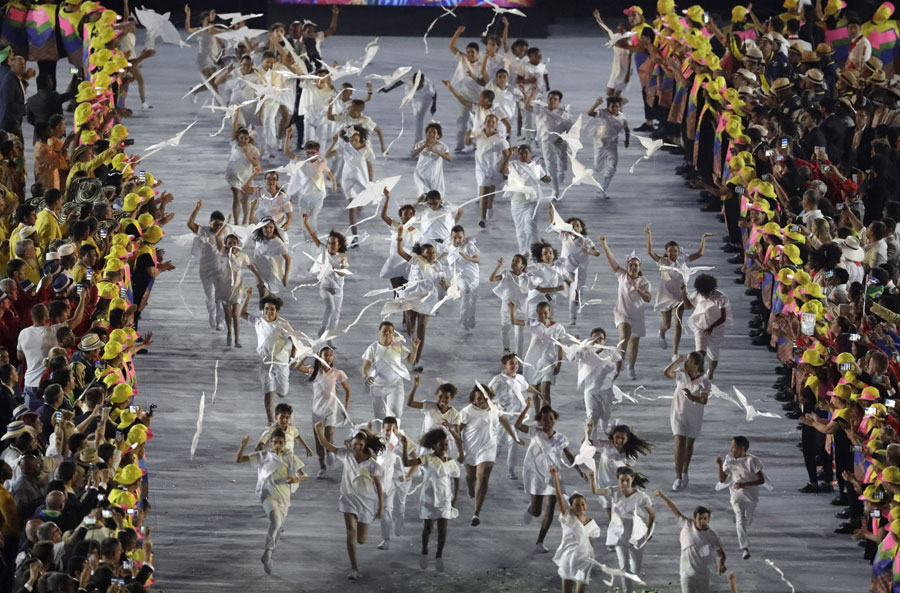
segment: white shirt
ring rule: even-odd
[[[292,343],[289,337],[294,331],[290,324],[283,318],[277,317],[275,321],[269,322],[262,315],[252,314],[248,318],[253,324],[257,334],[257,344],[256,353],[265,361],[272,361],[280,363],[289,363],[292,347]]]
[[[33,326],[25,328],[19,333],[17,349],[24,353],[27,367],[24,383],[25,387],[39,387],[41,376],[46,367],[43,362],[49,352],[57,343],[56,333],[58,329],[67,325],[65,322],[50,326]]]
[[[368,377],[373,378],[375,386],[393,385],[410,379],[409,371],[403,361],[403,357],[409,354],[409,350],[402,344],[398,342],[393,342],[386,347],[377,342],[370,344],[362,356],[362,360],[369,361],[371,365]]]
[[[532,108],[534,116],[538,139],[541,142],[555,142],[559,138],[551,133],[561,134],[568,131],[572,125],[571,117],[569,113],[561,108],[557,108],[552,110],[547,107],[540,105],[533,105]]]
[[[681,524],[680,541],[681,548],[680,567],[680,576],[708,575],[717,558],[717,550],[721,549],[721,543],[715,531],[710,528],[705,531],[696,530],[693,519],[683,516],[679,520]]]
[[[726,456],[723,465],[723,471],[731,477],[729,490],[733,502],[743,501],[755,503],[758,499],[758,486],[746,486],[739,489],[734,488],[734,483],[745,482],[752,482],[758,479],[758,473],[763,470],[762,463],[755,456],[747,454],[740,458],[734,458],[730,454]]]
[[[464,53],[457,54],[457,66],[452,78],[451,82],[461,96],[470,101],[477,101],[481,91],[481,86],[466,72],[470,72],[476,76],[480,75],[479,69],[480,65],[478,61],[474,62],[470,62]]]
[[[606,146],[617,143],[619,134],[623,133],[627,128],[627,121],[622,113],[614,115],[605,109],[600,109],[592,119],[590,125],[593,129],[594,137],[594,144]]]

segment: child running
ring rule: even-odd
[[[298,363],[297,369],[304,373],[308,374],[307,382],[311,383],[313,388],[312,403],[312,419],[314,425],[323,424],[325,437],[331,442],[336,428],[345,426],[348,422],[346,413],[350,400],[350,389],[345,372],[333,367],[334,353],[331,347],[326,346],[320,349],[311,366],[305,366],[306,357]],[[327,469],[327,463],[325,450],[316,433],[315,445],[320,467],[315,479],[324,479]],[[338,398],[336,390],[339,384],[344,391],[343,404]]]

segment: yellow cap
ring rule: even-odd
[[[879,479],[883,482],[894,484],[900,484],[900,468],[893,466],[888,466],[883,470],[879,476]],[[892,517],[895,512],[893,511],[899,507],[894,507],[892,510]],[[897,513],[900,513],[899,509]]]
[[[79,139],[82,145],[90,145],[96,143],[100,138],[99,134],[93,130],[85,130],[80,133]]]
[[[126,442],[130,445],[134,446],[146,442],[148,438],[146,425],[138,423],[131,427],[126,438]]]
[[[844,2],[841,0],[828,0],[824,11],[826,16],[833,16],[837,14],[844,6]]]
[[[875,24],[880,25],[886,22],[892,15],[894,11],[894,7],[892,3],[886,2],[881,4],[874,14],[872,20]]]
[[[154,225],[147,229],[143,236],[143,240],[145,243],[154,244],[159,242],[164,235],[162,228],[156,225]]]
[[[128,336],[126,332],[122,329],[116,329],[109,333],[108,339],[112,342],[117,342],[120,344],[126,344]]]
[[[801,292],[807,296],[809,296],[818,299],[824,298],[824,294],[821,287],[817,284],[813,283],[808,283],[801,288]]]
[[[798,231],[790,231],[790,224],[782,229],[782,236],[787,237],[796,242],[800,243],[805,244],[805,236]]]
[[[853,354],[848,352],[838,354],[834,361],[838,364],[843,364],[854,363],[855,359]]]
[[[817,350],[813,349],[809,349],[804,352],[802,356],[802,361],[813,366],[822,366],[824,362],[820,354]]]
[[[125,410],[120,414],[118,428],[123,429],[127,428],[137,419],[137,415],[129,410]]]
[[[738,23],[743,21],[746,17],[747,11],[746,7],[738,5],[732,8],[732,13],[731,19],[732,23]]]
[[[108,360],[112,360],[116,358],[121,354],[122,350],[122,344],[114,341],[110,341],[105,345],[103,354],[101,359]]]
[[[790,261],[796,265],[800,265],[802,263],[802,259],[800,256],[800,252],[799,248],[795,245],[783,245],[783,251],[786,256]]]
[[[155,224],[155,220],[152,214],[146,212],[139,215],[137,219],[140,226],[142,230],[146,231],[149,227]]]
[[[75,125],[80,127],[89,121],[93,116],[93,109],[89,103],[81,103],[76,108],[74,114]]]
[[[115,481],[122,485],[131,485],[143,478],[143,473],[140,467],[136,464],[131,464],[121,468],[116,472]]]
[[[110,303],[108,309],[110,311],[118,309],[125,310],[127,309],[129,305],[127,300],[120,297],[115,297]]]
[[[785,9],[791,9],[797,7],[799,0],[784,0],[783,5]]]
[[[136,193],[131,192],[124,197],[122,207],[122,211],[127,212],[131,212],[135,210],[143,203],[143,199]]]
[[[97,287],[98,297],[105,299],[111,299],[116,297],[119,295],[119,291],[118,287],[114,284],[106,281],[98,283]]]
[[[666,15],[674,11],[675,4],[674,0],[657,0],[657,12],[661,15]]]
[[[111,49],[103,48],[91,54],[89,58],[89,63],[94,66],[102,68],[106,63],[112,59],[113,55]]]
[[[113,392],[110,398],[110,403],[117,404],[127,401],[133,396],[133,389],[128,383],[119,383],[113,388]]]

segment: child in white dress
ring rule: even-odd
[[[393,417],[402,418],[405,397],[404,382],[410,379],[409,371],[405,363],[412,363],[419,341],[414,338],[412,351],[405,347],[399,335],[395,335],[394,326],[390,321],[381,321],[378,330],[378,340],[369,345],[362,356],[363,363],[362,374],[365,384],[370,390],[375,418]]]
[[[500,312],[501,338],[504,354],[524,352],[524,337],[525,333],[520,326],[511,325],[509,311],[509,301],[513,302],[519,310],[524,310],[528,291],[528,277],[526,273],[527,259],[524,255],[517,254],[513,256],[509,270],[498,273],[504,262],[503,258],[498,259],[497,265],[491,275],[489,281],[498,283],[491,291],[500,298],[501,304]]]
[[[292,201],[297,201],[301,214],[308,214],[310,226],[317,231],[317,222],[327,194],[326,179],[331,180],[331,192],[337,192],[337,180],[328,167],[327,161],[320,154],[320,143],[313,141],[308,141],[304,144],[305,158],[302,163],[297,163],[301,159],[290,150],[290,146],[293,128],[287,128],[284,153],[292,162],[289,166],[298,167],[296,173],[292,175],[287,186],[286,190]]]
[[[297,367],[302,372],[308,374],[307,382],[312,384],[313,391],[311,408],[313,424],[323,423],[325,436],[331,442],[336,428],[349,424],[346,412],[349,405],[350,391],[346,373],[333,367],[334,354],[332,348],[326,346],[319,350],[318,357],[313,360],[312,366],[305,366],[306,359],[301,360]],[[327,468],[325,449],[321,443],[316,439],[315,446],[320,468],[316,476],[317,480],[324,478]],[[339,401],[336,392],[338,384],[344,391],[343,403]]]
[[[458,428],[460,421],[460,412],[449,404],[458,393],[456,386],[450,383],[444,383],[438,386],[435,392],[435,401],[425,402],[415,401],[415,395],[420,383],[420,375],[416,375],[410,392],[407,399],[407,406],[414,409],[419,409],[423,411],[424,416],[420,433],[420,437],[424,436],[428,431],[434,428]],[[455,443],[450,441],[449,455],[455,456],[457,452]],[[457,479],[454,491],[454,500],[458,483]]]
[[[308,215],[304,213],[302,217],[303,223],[312,241],[319,249],[319,253],[310,271],[319,277],[318,288],[319,296],[325,306],[322,324],[317,335],[322,336],[329,330],[335,330],[339,322],[343,298],[344,278],[348,271],[349,264],[346,257],[347,241],[343,234],[333,230],[329,232],[326,244],[322,244],[316,232],[309,223]]]
[[[584,591],[590,580],[590,575],[594,565],[593,539],[601,535],[600,528],[593,519],[585,515],[587,508],[585,497],[577,492],[569,496],[568,502],[563,494],[559,478],[559,470],[555,467],[550,467],[549,471],[553,478],[553,487],[557,503],[560,509],[559,519],[562,530],[561,542],[553,558],[554,563],[558,566],[558,573],[562,581],[563,591]]]
[[[487,219],[492,211],[493,200],[495,189],[503,184],[503,177],[500,171],[500,167],[505,158],[509,145],[504,136],[499,133],[498,126],[499,118],[494,114],[488,114],[484,120],[483,127],[478,128],[474,131],[466,131],[465,145],[475,144],[475,174],[478,191],[480,196],[481,214],[479,226],[485,228]]]
[[[418,228],[418,224],[415,219],[416,211],[414,206],[410,204],[403,204],[398,211],[398,220],[393,219],[387,214],[391,195],[389,190],[385,188],[385,199],[382,205],[381,218],[391,229],[389,253],[381,269],[379,277],[389,280],[392,288],[396,289],[403,286],[407,283],[409,264],[397,254],[396,246],[397,234],[397,229],[402,226],[404,230],[402,238],[403,245],[407,252],[412,251],[414,245],[421,242],[422,235]],[[404,313],[404,324],[407,323],[408,314]]]
[[[530,251],[533,262],[527,272],[529,283],[529,290],[526,303],[526,313],[528,317],[535,317],[537,304],[548,303],[552,300],[552,293],[563,292],[571,281],[563,263],[559,258],[558,251],[545,241],[541,240],[530,246]]]
[[[587,237],[586,225],[582,219],[575,217],[566,219],[566,223],[571,224],[574,232],[560,232],[561,243],[560,260],[563,264],[572,282],[569,292],[569,324],[575,326],[581,303],[581,293],[586,283],[588,276],[588,265],[590,257],[600,255],[591,239]],[[552,218],[552,211],[549,216]],[[553,207],[548,206],[548,210]]]
[[[451,228],[461,219],[464,209],[447,206],[443,201],[442,195],[437,190],[431,190],[417,200],[416,205],[416,215],[422,235],[421,244],[432,244],[439,254],[443,253],[449,244]]]
[[[522,375],[518,374],[519,368],[519,362],[516,354],[511,352],[501,356],[502,372],[494,376],[488,384],[488,388],[494,393],[494,402],[505,415],[515,418],[526,408],[529,393],[541,395],[536,389],[529,385]],[[507,447],[507,459],[508,477],[512,480],[519,479],[514,470],[520,463],[522,450],[516,445],[521,442],[512,435],[507,435],[505,439]]]
[[[647,248],[648,254],[660,268],[660,283],[654,308],[662,314],[662,321],[659,331],[659,344],[662,349],[667,349],[666,333],[669,328],[673,328],[673,357],[677,355],[682,334],[683,299],[682,294],[682,288],[687,280],[684,276],[685,271],[691,262],[695,261],[704,255],[706,239],[713,233],[703,233],[697,252],[689,255],[683,253],[678,243],[674,241],[666,242],[663,256],[656,254],[652,247],[652,233],[649,224],[644,229],[647,236]]]
[[[613,383],[617,365],[622,358],[617,351],[600,347],[605,346],[606,338],[606,332],[601,328],[596,328],[591,331],[591,346],[578,349],[575,356],[578,363],[577,385],[583,394],[586,415],[588,424],[591,428],[588,437],[593,439],[593,431],[599,428],[601,432],[605,431],[610,418],[613,396]]]
[[[227,226],[222,225],[215,236],[216,243],[220,258],[220,263],[217,269],[218,273],[215,292],[216,301],[223,309],[227,332],[226,339],[226,344],[230,346],[232,342],[232,331],[234,336],[234,345],[237,349],[242,347],[240,343],[239,312],[244,289],[242,275],[242,270],[245,266],[256,276],[258,284],[263,282],[249,256],[240,249],[240,238],[231,232],[225,237],[223,245],[222,236]]]
[[[249,224],[249,191],[247,187],[255,175],[260,172],[259,159],[259,150],[252,142],[249,130],[238,126],[239,118],[235,118],[232,136],[231,150],[225,173],[226,180],[231,190],[233,198],[232,211],[235,224]]]
[[[517,319],[515,313],[516,309],[515,304],[510,301],[510,320],[513,325],[525,325],[531,333],[531,340],[525,355],[524,364],[525,364],[524,375],[527,382],[540,392],[540,396],[535,396],[535,408],[541,401],[543,405],[550,405],[551,399],[551,388],[560,369],[562,358],[562,347],[555,341],[560,341],[566,334],[564,327],[552,320],[552,313],[549,303],[540,303],[537,308],[537,316],[526,321]]]
[[[530,400],[526,407],[516,420],[515,426],[518,431],[528,434],[530,439],[523,463],[523,484],[525,491],[530,497],[530,503],[523,516],[523,520],[526,524],[531,522],[533,518],[543,516],[535,550],[538,554],[549,552],[543,542],[552,522],[556,502],[553,476],[550,472],[550,468],[561,468],[573,464],[574,457],[568,448],[569,440],[563,435],[553,429],[560,415],[548,405],[543,406],[536,414],[533,422],[527,425],[524,421],[531,404]],[[581,469],[575,468],[583,476]]]
[[[688,471],[693,452],[694,442],[701,432],[705,405],[707,404],[712,384],[704,372],[703,366],[705,355],[701,352],[691,352],[686,359],[680,355],[664,371],[665,376],[676,381],[676,386],[673,396],[670,421],[674,440],[675,472],[676,478],[672,487],[673,492],[688,487]]]
[[[323,422],[315,424],[317,438],[327,452],[334,454],[344,464],[337,509],[343,513],[347,537],[347,547],[351,568],[347,578],[356,581],[359,577],[356,546],[365,544],[369,525],[375,519],[382,516],[384,499],[381,481],[382,467],[374,460],[385,448],[384,442],[376,435],[366,430],[357,431],[353,436],[345,442],[345,447],[335,447],[325,436]]]
[[[626,120],[621,113],[622,99],[615,96],[607,96],[607,109],[598,109],[604,99],[599,96],[587,113],[592,118],[588,126],[593,135],[593,162],[594,172],[600,186],[597,192],[599,198],[609,199],[608,191],[612,180],[617,170],[618,158],[618,137],[624,132],[624,146],[628,149],[630,141],[630,131]]]
[[[497,428],[499,424],[516,443],[520,443],[511,426],[507,417],[494,402],[494,393],[487,387],[476,385],[469,394],[469,403],[460,413],[460,433],[465,463],[467,488],[469,497],[475,503],[471,525],[477,527],[480,523],[480,515],[487,492],[491,473],[497,456],[498,440]]]
[[[691,309],[693,313],[686,323],[694,332],[695,351],[704,352],[709,362],[707,376],[712,382],[717,366],[721,345],[725,335],[726,324],[732,319],[732,309],[728,297],[717,289],[717,280],[709,274],[700,274],[695,280],[694,285],[695,291],[685,299],[685,309]]]
[[[348,202],[352,201],[358,195],[365,190],[367,183],[374,181],[374,154],[368,143],[369,133],[368,129],[362,126],[356,125],[349,128],[342,129],[334,138],[331,146],[326,153],[327,159],[339,154],[343,165],[341,171],[341,187]],[[347,208],[351,232],[350,248],[358,245],[358,230],[356,224],[362,208]]]
[[[618,281],[617,301],[614,310],[614,317],[619,337],[618,347],[623,358],[628,354],[629,379],[636,380],[635,364],[638,352],[640,338],[645,335],[645,308],[651,297],[651,285],[642,274],[640,259],[633,254],[626,259],[626,269],[620,267],[608,245],[605,236],[601,236],[600,240],[610,266]],[[617,376],[621,368],[621,360],[617,368]]]
[[[479,279],[479,251],[474,239],[467,238],[464,229],[461,225],[456,225],[451,230],[451,246],[447,252],[447,262],[458,276],[458,285],[461,293],[459,322],[461,327],[466,330],[471,330],[475,328],[476,320],[476,313]]]
[[[251,236],[255,242],[252,262],[258,273],[260,295],[280,293],[281,289],[287,286],[289,280],[291,257],[280,232],[272,219],[262,219]]]
[[[595,483],[601,488],[609,488],[618,484],[617,473],[620,468],[625,466],[633,468],[637,461],[639,455],[649,455],[652,450],[652,445],[632,432],[629,426],[620,424],[612,427],[608,434],[604,434],[601,438],[590,441],[597,449],[595,456],[596,466]],[[608,496],[600,495],[599,499],[602,507],[611,510],[611,501]],[[593,427],[589,421],[587,428],[589,433],[592,431]]]
[[[422,196],[432,190],[438,191],[442,196],[445,192],[445,185],[443,169],[443,163],[452,161],[448,146],[439,140],[443,136],[440,123],[432,122],[425,127],[425,139],[416,143],[411,153],[412,158],[417,158],[414,174],[414,180],[418,196]]]
[[[304,464],[285,448],[286,436],[283,430],[277,428],[272,431],[268,441],[268,448],[248,454],[243,453],[245,448],[249,443],[251,436],[245,436],[237,453],[237,463],[253,462],[257,464],[257,481],[256,490],[269,521],[262,563],[266,573],[271,574],[273,566],[272,557],[283,529],[290,506],[290,496],[295,484],[308,479],[302,470]]]
[[[638,577],[642,570],[644,547],[651,536],[655,515],[650,497],[638,489],[645,487],[648,479],[627,466],[619,467],[616,473],[617,485],[607,488],[598,488],[592,474],[590,478],[592,493],[608,497],[611,504],[611,518],[607,533],[606,545],[615,547],[620,569]],[[634,591],[635,581],[623,575],[621,579],[622,590],[627,593]]]
[[[552,181],[541,165],[533,161],[531,148],[525,144],[521,144],[515,152],[517,159],[511,159],[513,152],[508,150],[501,166],[501,173],[508,180],[504,188],[514,185],[513,182],[521,182],[522,187],[514,190],[509,189],[503,194],[510,199],[510,210],[515,230],[519,254],[527,254],[533,245],[538,239],[536,212],[538,204],[543,196],[541,184]]]
[[[421,467],[424,473],[420,496],[419,515],[423,522],[420,568],[427,568],[429,540],[435,520],[437,524],[437,547],[435,557],[437,570],[442,573],[443,567],[442,553],[445,545],[449,520],[458,517],[458,511],[453,505],[455,498],[455,485],[458,481],[460,474],[459,462],[463,461],[462,447],[458,427],[452,427],[449,431],[455,442],[459,453],[456,460],[448,456],[450,444],[447,434],[443,428],[434,428],[424,433],[419,442],[422,448],[431,451],[418,458],[410,458],[408,454],[408,441],[404,437],[402,453],[404,467]]]

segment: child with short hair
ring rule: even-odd
[[[230,233],[226,236],[223,243],[222,236],[227,227],[223,223],[215,236],[216,244],[220,257],[218,268],[218,276],[215,289],[215,296],[217,307],[223,310],[227,332],[226,339],[226,345],[231,346],[233,331],[235,348],[242,348],[239,337],[240,333],[239,313],[241,296],[244,291],[242,275],[242,269],[246,266],[256,277],[258,283],[262,283],[262,278],[252,263],[249,255],[241,251],[240,239],[236,234]]]
[[[528,277],[526,273],[527,259],[524,255],[517,254],[513,256],[509,270],[499,273],[500,268],[503,264],[503,258],[498,259],[497,265],[490,277],[489,281],[499,283],[491,290],[501,301],[500,317],[501,325],[501,340],[505,355],[514,352],[524,352],[524,333],[519,326],[515,326],[510,323],[509,308],[508,304],[511,300],[519,309],[524,309],[528,291]],[[515,344],[515,349],[511,348]]]
[[[449,47],[451,52],[457,60],[457,65],[453,76],[450,81],[459,91],[459,95],[466,99],[466,102],[460,102],[457,117],[456,140],[455,153],[464,152],[465,131],[469,128],[469,122],[471,114],[471,105],[477,101],[481,89],[472,75],[475,74],[479,55],[479,45],[475,42],[468,43],[464,53],[457,49],[456,43],[467,27],[461,26],[456,29],[449,43]]]
[[[570,217],[565,222],[573,227],[572,232],[566,231],[560,233],[562,245],[560,260],[563,264],[572,282],[569,293],[569,311],[570,325],[576,325],[578,316],[582,301],[581,294],[586,284],[588,276],[588,265],[590,256],[600,256],[595,246],[594,242],[587,236],[588,232],[584,221],[577,217]],[[553,215],[552,204],[548,209],[548,216],[552,221]]]
[[[318,336],[324,335],[326,331],[336,329],[339,322],[343,299],[344,278],[348,271],[349,264],[345,255],[347,248],[347,241],[343,234],[334,230],[330,230],[325,245],[321,242],[316,232],[309,224],[308,216],[305,212],[302,216],[304,226],[315,246],[319,249],[319,253],[313,264],[312,272],[318,275],[325,271],[318,283],[319,295],[325,306],[323,313],[323,320],[319,330]]]
[[[525,326],[531,331],[531,341],[525,356],[525,379],[541,395],[535,395],[535,409],[540,401],[549,406],[551,398],[551,387],[561,367],[562,355],[562,348],[557,344],[566,334],[564,327],[553,320],[550,304],[546,302],[542,302],[537,305],[535,318],[530,318],[526,321],[515,318],[516,308],[514,303],[510,302],[509,307],[511,324]]]
[[[523,107],[525,111],[534,114],[534,126],[546,168],[550,177],[555,197],[560,195],[560,188],[564,180],[568,165],[567,145],[560,135],[569,131],[573,124],[570,114],[565,109],[561,108],[562,92],[555,90],[549,92],[546,106],[532,104],[537,88],[535,87],[526,95]]]
[[[264,449],[272,434],[277,429],[282,430],[285,434],[285,450],[294,453],[295,442],[299,442],[304,447],[307,457],[313,456],[313,451],[307,444],[300,434],[300,432],[293,419],[293,408],[290,404],[282,402],[276,405],[275,410],[275,422],[262,433],[257,442],[256,449],[258,451]]]
[[[442,134],[442,126],[436,122],[430,122],[425,129],[425,140],[417,141],[410,156],[417,159],[414,174],[414,178],[417,194],[421,196],[433,190],[439,191],[442,196],[445,192],[445,184],[443,170],[443,163],[452,161],[448,146],[440,141]]]
[[[510,199],[510,209],[518,246],[518,252],[527,256],[532,245],[538,240],[536,209],[543,197],[541,183],[549,183],[551,179],[542,166],[532,159],[532,151],[530,146],[526,144],[520,144],[515,151],[508,150],[500,167],[501,174],[508,180],[513,174],[522,181],[525,191],[514,191],[508,190],[503,193]],[[513,153],[518,157],[512,160]]]
[[[328,166],[327,160],[320,155],[320,143],[316,141],[308,141],[304,144],[305,158],[302,163],[297,163],[300,159],[297,155],[290,151],[290,146],[293,128],[287,128],[286,135],[284,153],[292,161],[291,165],[295,166],[299,165],[299,169],[291,177],[285,191],[290,195],[292,201],[296,198],[301,214],[307,214],[311,228],[317,230],[318,217],[321,211],[327,194],[326,178],[331,180],[331,192],[337,192],[337,180]]]
[[[515,353],[505,353],[501,358],[502,371],[493,377],[488,384],[488,388],[494,393],[494,401],[502,413],[516,418],[527,407],[528,393],[539,395],[534,388],[527,383],[522,375],[518,374],[519,368],[519,360]],[[508,448],[507,459],[508,477],[512,480],[518,480],[515,470],[516,466],[520,463],[521,451],[516,445],[520,442],[509,434],[505,440]]]
[[[339,154],[343,163],[341,174],[341,186],[347,201],[351,202],[358,194],[364,191],[368,182],[374,181],[374,171],[373,164],[375,157],[371,148],[368,144],[369,130],[364,126],[358,125],[343,129],[333,137],[333,141],[326,154],[327,159]],[[358,247],[358,236],[357,221],[361,211],[360,207],[347,209],[350,223],[351,237],[349,244],[350,248]]]
[[[476,148],[475,155],[475,177],[480,197],[481,217],[478,224],[482,228],[486,228],[486,220],[492,216],[492,207],[495,190],[503,181],[500,167],[505,158],[509,145],[504,136],[499,133],[497,128],[498,118],[494,113],[489,113],[484,120],[483,127],[476,132],[466,131],[465,145],[475,144]]]
[[[606,331],[601,328],[594,328],[591,332],[591,345],[581,349],[577,352],[578,370],[577,376],[578,386],[582,391],[589,430],[588,437],[592,439],[597,428],[604,433],[610,418],[613,396],[613,386],[616,370],[616,366],[621,359],[621,355],[617,351],[603,348],[606,342]]]
[[[709,575],[714,558],[718,558],[717,567],[718,575],[726,572],[726,555],[716,532],[710,528],[711,511],[707,507],[701,506],[695,507],[691,519],[684,515],[673,502],[661,490],[655,490],[654,494],[663,500],[669,509],[678,520],[681,526],[680,540],[681,544],[680,571],[681,593],[695,593],[709,590]]]
[[[341,127],[355,126],[365,127],[369,136],[373,133],[378,137],[381,147],[381,153],[385,152],[385,145],[382,130],[371,117],[364,115],[365,106],[368,100],[354,99],[350,99],[346,109],[346,113],[340,114],[335,114],[333,108],[334,102],[330,100],[326,118]],[[368,93],[371,97],[371,88]]]
[[[210,327],[217,330],[221,328],[223,317],[223,312],[218,306],[216,298],[216,287],[219,274],[219,260],[215,237],[221,229],[225,227],[225,216],[221,211],[215,210],[210,214],[208,225],[198,225],[195,218],[204,204],[199,199],[187,222],[187,226],[195,234],[191,251],[191,256],[199,258],[199,274],[205,297]]]
[[[325,346],[320,349],[311,366],[305,366],[306,357],[298,363],[297,369],[304,373],[308,374],[307,382],[312,384],[313,390],[311,410],[314,425],[321,423],[324,425],[324,434],[329,441],[333,440],[335,428],[349,424],[346,412],[350,398],[350,389],[345,372],[334,367],[334,352],[331,347]],[[317,437],[315,443],[320,466],[316,479],[324,478],[328,465],[324,447]],[[344,391],[344,400],[343,404],[337,399],[336,390],[339,384]]]
[[[382,437],[386,445],[385,449],[380,453],[376,460],[382,468],[382,484],[384,491],[384,509],[380,519],[382,536],[382,541],[375,547],[380,550],[390,550],[391,535],[400,535],[403,527],[406,509],[406,500],[411,484],[411,479],[406,474],[402,461],[402,456],[398,455],[397,448],[401,446],[404,435],[400,431],[398,418],[391,416],[385,416],[382,421]]]
[[[406,364],[413,364],[419,340],[413,338],[413,350],[408,349],[395,332],[394,325],[389,321],[382,321],[378,328],[378,340],[370,344],[362,355],[363,364],[362,373],[365,385],[369,386],[375,418],[391,417],[402,418],[404,398],[404,381],[411,379]]]
[[[618,139],[620,134],[624,132],[624,146],[628,149],[630,141],[630,132],[627,121],[621,111],[623,101],[621,97],[609,95],[606,99],[607,109],[597,110],[604,101],[603,97],[598,97],[587,113],[592,119],[594,155],[593,160],[593,169],[601,187],[596,191],[599,198],[610,199],[607,191],[617,168],[618,158]]]
[[[746,560],[751,557],[749,547],[749,527],[752,521],[758,501],[758,487],[767,483],[762,464],[758,458],[748,453],[750,444],[749,439],[743,436],[736,436],[732,439],[729,453],[724,460],[719,456],[715,457],[718,468],[718,479],[721,484],[727,484],[729,488],[731,505],[735,515],[736,528],[739,547],[742,551],[742,558]]]
[[[479,279],[480,251],[475,244],[474,239],[467,238],[464,228],[460,225],[455,225],[451,230],[451,240],[452,244],[447,253],[447,259],[448,265],[453,266],[458,276],[459,289],[461,294],[459,323],[464,330],[473,330],[476,323],[476,313]]]

